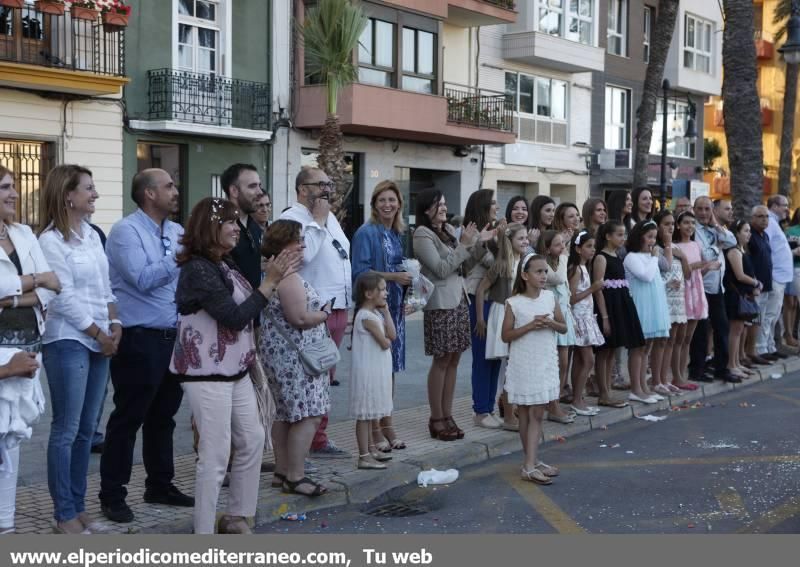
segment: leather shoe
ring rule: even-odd
[[[743,378],[730,374],[720,378],[725,382],[730,383],[741,383]]]
[[[703,375],[699,375],[690,377],[690,380],[694,382],[701,382],[708,383],[713,382],[713,378],[712,377],[705,374],[701,374]]]
[[[776,351],[770,354],[777,359],[785,359],[789,358],[789,356],[778,351]]]
[[[762,356],[760,357],[770,362],[771,363],[773,363],[778,360],[778,357],[773,353],[766,353],[759,356]]]
[[[759,355],[750,355],[749,358],[752,363],[759,365],[768,366],[772,363],[768,360]]]
[[[156,504],[160,504],[183,507],[193,507],[195,503],[194,498],[184,494],[177,489],[174,485],[170,485],[166,492],[157,492],[150,489],[146,489],[143,498],[145,503]]]
[[[128,523],[133,521],[135,516],[130,507],[123,501],[123,502],[113,505],[109,505],[101,504],[101,511],[105,517],[112,521],[119,523]]]

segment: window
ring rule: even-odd
[[[712,34],[713,26],[712,22],[707,21],[685,13],[684,32],[683,64],[685,68],[697,71],[710,74],[711,70],[712,48]]]
[[[569,15],[568,26],[566,34],[566,39],[589,45],[593,45],[593,30],[594,26],[593,19],[594,12],[593,7],[593,0],[569,0]]]
[[[370,18],[359,40],[358,56],[359,66],[359,82],[389,87],[394,86],[395,49],[394,24],[376,19]]]
[[[643,59],[645,63],[649,63],[651,41],[652,15],[653,11],[651,7],[645,5],[643,16]]]
[[[505,72],[505,94],[512,101],[515,112],[516,128],[519,140],[544,144],[567,145],[567,82],[559,80],[513,72]]]
[[[403,27],[403,67],[402,89],[425,93],[435,93],[435,66],[436,36],[432,33],[407,27]]]
[[[622,56],[627,56],[627,0],[608,0],[607,50],[611,54]]]
[[[561,36],[562,32],[563,6],[564,0],[540,0],[539,9],[539,31],[550,35]]]
[[[610,86],[606,86],[605,93],[605,118],[604,149],[631,149],[631,131],[630,127],[631,119],[631,90]]]
[[[178,69],[185,71],[206,74],[220,74],[220,22],[221,18],[219,2],[210,0],[178,0]]]
[[[55,164],[55,144],[27,140],[5,139],[0,139],[0,164],[12,170],[18,196],[16,200],[16,221],[36,227],[39,222],[39,199],[46,175]]]
[[[669,100],[667,107],[667,156],[694,159],[696,151],[696,142],[689,142],[683,137],[688,125],[689,115],[689,108],[687,102]],[[662,140],[663,100],[659,100],[657,108],[656,120],[654,122],[650,150],[651,154],[660,155],[662,150]]]

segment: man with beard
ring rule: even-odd
[[[253,289],[257,289],[261,282],[261,259],[260,248],[263,231],[259,225],[251,216],[256,210],[256,203],[264,194],[257,168],[250,164],[237,163],[227,168],[221,176],[221,186],[227,197],[237,208],[239,212],[240,239],[231,253],[232,258]],[[255,321],[257,327],[260,322]]]
[[[296,177],[296,187],[297,203],[281,214],[280,218],[299,222],[302,226],[305,246],[303,264],[299,273],[318,293],[324,302],[332,301],[332,311],[326,321],[331,335],[337,346],[341,344],[347,324],[348,311],[352,304],[352,283],[350,257],[350,244],[334,214],[330,212],[330,195],[336,188],[322,169],[303,168]],[[329,440],[325,431],[328,421],[327,414],[322,420],[311,446],[311,457],[348,457],[348,453],[338,448]],[[335,367],[330,370],[331,385],[338,385],[335,375]]]
[[[730,230],[730,228],[734,222],[734,213],[731,201],[728,199],[717,199],[713,201],[714,209],[714,214],[717,220],[721,225]]]
[[[118,312],[123,331],[117,354],[111,361],[110,370],[114,391],[114,407],[106,428],[106,440],[100,464],[101,480],[100,502],[103,515],[116,522],[131,522],[135,516],[125,501],[131,474],[136,434],[141,427],[143,435],[142,452],[146,473],[144,501],[148,503],[192,507],[195,499],[180,492],[172,483],[174,477],[173,444],[174,419],[182,400],[182,389],[169,370],[176,335],[177,313],[175,298],[179,270],[175,258],[183,232],[182,227],[168,219],[179,210],[179,193],[170,175],[162,169],[146,169],[135,175],[132,184],[132,198],[140,208],[114,225],[108,237],[106,250],[112,290],[117,299]]]

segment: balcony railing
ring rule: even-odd
[[[513,108],[510,100],[502,93],[448,83],[444,83],[444,94],[448,102],[448,121],[475,127],[509,132],[513,132]]]
[[[124,76],[124,28],[105,28],[99,20],[91,21],[71,17],[68,11],[63,15],[44,14],[36,10],[32,4],[19,8],[0,6],[0,60],[75,71],[81,71],[110,76]]]
[[[499,7],[504,8],[511,10],[514,10],[516,6],[515,0],[481,0],[482,2],[494,5]]]
[[[207,125],[231,127],[255,130],[268,130],[270,126],[270,90],[268,84],[232,79],[215,75],[190,72],[164,68],[148,71],[149,120],[172,120]]]

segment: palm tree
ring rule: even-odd
[[[723,63],[724,73],[722,87],[724,128],[727,142],[732,194],[735,212],[740,219],[749,216],[750,209],[761,202],[763,182],[763,158],[761,112],[757,86],[757,63],[754,36],[754,13],[752,0],[723,0],[725,22],[723,38]]]
[[[353,57],[353,52],[357,47],[362,33],[367,24],[367,18],[360,6],[348,0],[321,0],[307,11],[302,25],[298,26],[298,34],[302,39],[305,51],[305,72],[307,77],[318,77],[326,84],[326,120],[321,132],[319,148],[318,165],[336,185],[336,193],[331,203],[332,209],[341,221],[346,214],[346,208],[341,206],[348,198],[352,185],[346,178],[343,142],[337,111],[338,95],[342,88],[356,81],[358,77],[358,70]]]
[[[651,45],[649,61],[646,71],[641,102],[637,110],[637,124],[635,148],[633,187],[641,187],[647,185],[648,160],[653,128],[665,65],[675,26],[679,5],[679,0],[659,0]]]
[[[785,86],[780,145],[780,152],[778,182],[778,194],[789,196],[791,185],[793,140],[798,84],[798,64],[791,64],[786,61],[785,80]],[[787,25],[789,17],[794,14],[800,14],[800,2],[796,0],[780,0],[775,9],[773,24],[782,24],[776,35],[776,42],[781,40],[787,34]]]

